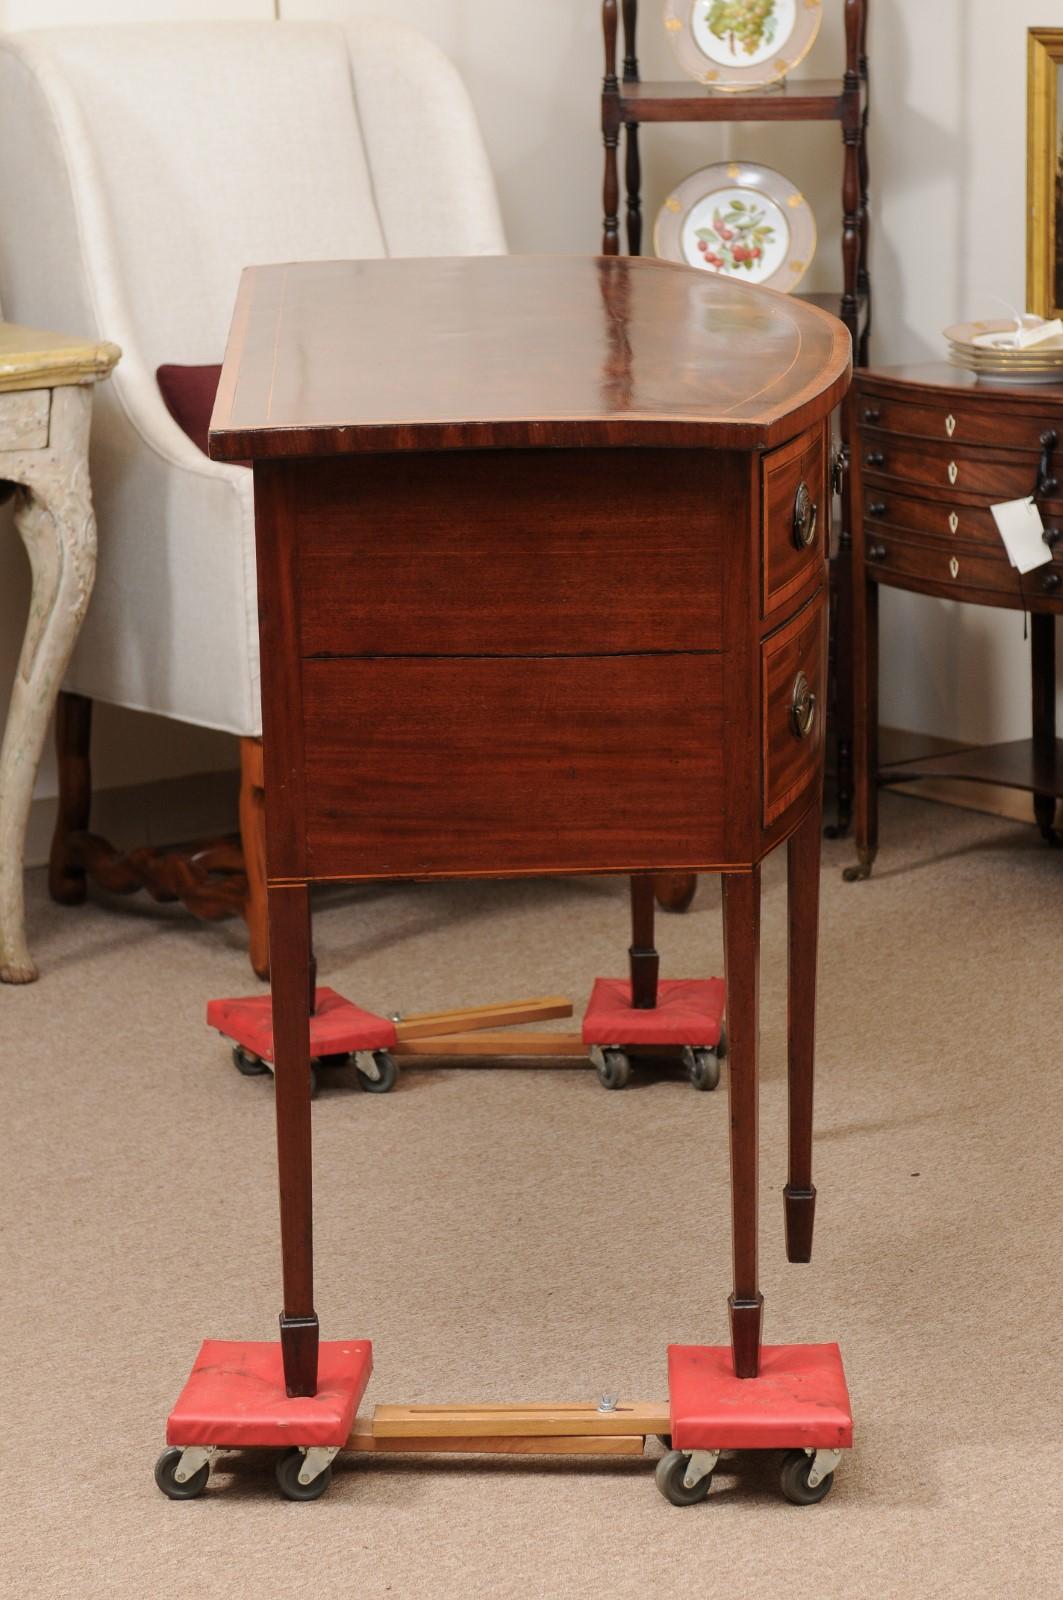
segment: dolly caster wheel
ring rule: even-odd
[[[173,1446],[163,1451],[157,1460],[154,1470],[155,1481],[162,1493],[172,1500],[188,1500],[198,1497],[206,1487],[210,1473],[210,1461],[206,1461],[183,1482],[179,1481],[176,1474],[185,1453],[181,1447]]]
[[[377,1094],[387,1093],[394,1087],[398,1076],[398,1068],[394,1057],[386,1050],[372,1051],[372,1059],[375,1065],[376,1077],[358,1067],[357,1076],[361,1087],[365,1092]]]
[[[234,1045],[232,1051],[233,1064],[241,1075],[250,1076],[268,1075],[270,1069],[260,1058],[239,1045]]]
[[[695,1048],[687,1047],[684,1051],[684,1059],[692,1085],[698,1090],[707,1091],[716,1090],[720,1080],[720,1063],[718,1050],[702,1047]]]
[[[695,1504],[706,1498],[711,1486],[712,1468],[695,1478],[694,1483],[687,1483],[694,1457],[702,1452],[689,1453],[677,1450],[672,1450],[658,1461],[655,1471],[655,1480],[658,1490],[671,1504],[682,1507]]]
[[[289,1451],[278,1460],[275,1470],[276,1481],[281,1495],[291,1501],[301,1502],[315,1500],[323,1495],[330,1485],[332,1477],[332,1467],[329,1463],[308,1483],[301,1483],[299,1475],[306,1458],[303,1451],[297,1448]]]
[[[834,1482],[833,1471],[825,1474],[814,1487],[809,1481],[813,1470],[815,1457],[807,1455],[804,1450],[794,1449],[784,1457],[780,1473],[780,1485],[785,1498],[794,1505],[806,1506],[820,1502],[829,1494]]]
[[[623,1089],[629,1083],[631,1074],[631,1063],[629,1057],[620,1049],[603,1049],[596,1064],[599,1079],[603,1087],[612,1090]]]

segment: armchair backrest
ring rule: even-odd
[[[452,65],[424,37],[389,22],[366,22],[345,28],[328,24],[224,23],[58,29],[0,37],[0,304],[7,319],[113,338],[149,372],[162,362],[205,363],[221,358],[240,271],[246,264],[297,259],[498,252],[506,248],[489,167],[469,100]]]

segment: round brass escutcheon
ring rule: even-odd
[[[792,527],[793,542],[798,550],[808,549],[814,542],[816,534],[818,515],[818,506],[813,502],[806,482],[802,481],[797,491],[794,508]]]
[[[814,725],[816,713],[816,697],[805,674],[800,671],[794,682],[790,715],[792,732],[799,739],[804,739],[810,734]]]

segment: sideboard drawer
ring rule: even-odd
[[[935,488],[944,494],[955,491],[987,496],[993,500],[1008,500],[1030,495],[1033,491],[1039,459],[1037,451],[1026,453],[957,446],[929,441],[903,440],[866,429],[861,434],[861,467],[866,480],[883,478]],[[875,498],[869,483],[865,493],[868,500]]]
[[[887,531],[880,533],[876,530],[867,533],[865,555],[868,577],[890,580],[909,580],[912,587],[926,586],[929,593],[955,593],[957,598],[971,598],[971,592],[1000,596],[1007,605],[1021,606],[1025,590],[1035,594],[1041,592],[1043,581],[1042,569],[1038,569],[1023,578],[1009,562],[1002,543],[995,552],[945,544],[921,538],[908,539]]]
[[[1020,410],[996,402],[987,394],[982,404],[973,403],[959,396],[946,394],[935,404],[896,399],[885,393],[877,393],[861,386],[855,399],[855,416],[862,435],[871,427],[892,434],[961,445],[988,445],[1039,451],[1041,433],[1055,429],[1063,440],[1063,407],[1045,404],[1044,412]]]
[[[21,450],[44,449],[48,447],[51,392],[47,390],[13,391],[0,394],[0,450]]]
[[[819,428],[764,456],[762,488],[764,531],[762,614],[767,617],[788,604],[817,579],[826,556],[826,539],[829,531],[830,501],[826,478],[826,431]]]
[[[766,827],[784,813],[819,771],[825,719],[826,659],[826,600],[822,594],[762,644],[763,742],[763,822]]]
[[[991,511],[986,507],[963,504],[957,499],[918,498],[898,492],[892,488],[869,487],[864,496],[865,527],[869,541],[892,528],[935,536],[943,540],[957,540],[987,545],[998,553],[1003,546]]]

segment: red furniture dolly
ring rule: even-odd
[[[393,1089],[399,1071],[391,1050],[397,1043],[396,1023],[360,1008],[330,988],[320,987],[314,990],[314,1009],[310,1018],[311,1096],[318,1090],[317,1067],[343,1066],[353,1057],[359,1083],[366,1092],[385,1093]],[[268,993],[255,996],[212,1000],[207,1005],[207,1023],[232,1042],[233,1062],[244,1076],[256,1076],[270,1073],[274,1058],[274,1041],[272,996]]]

